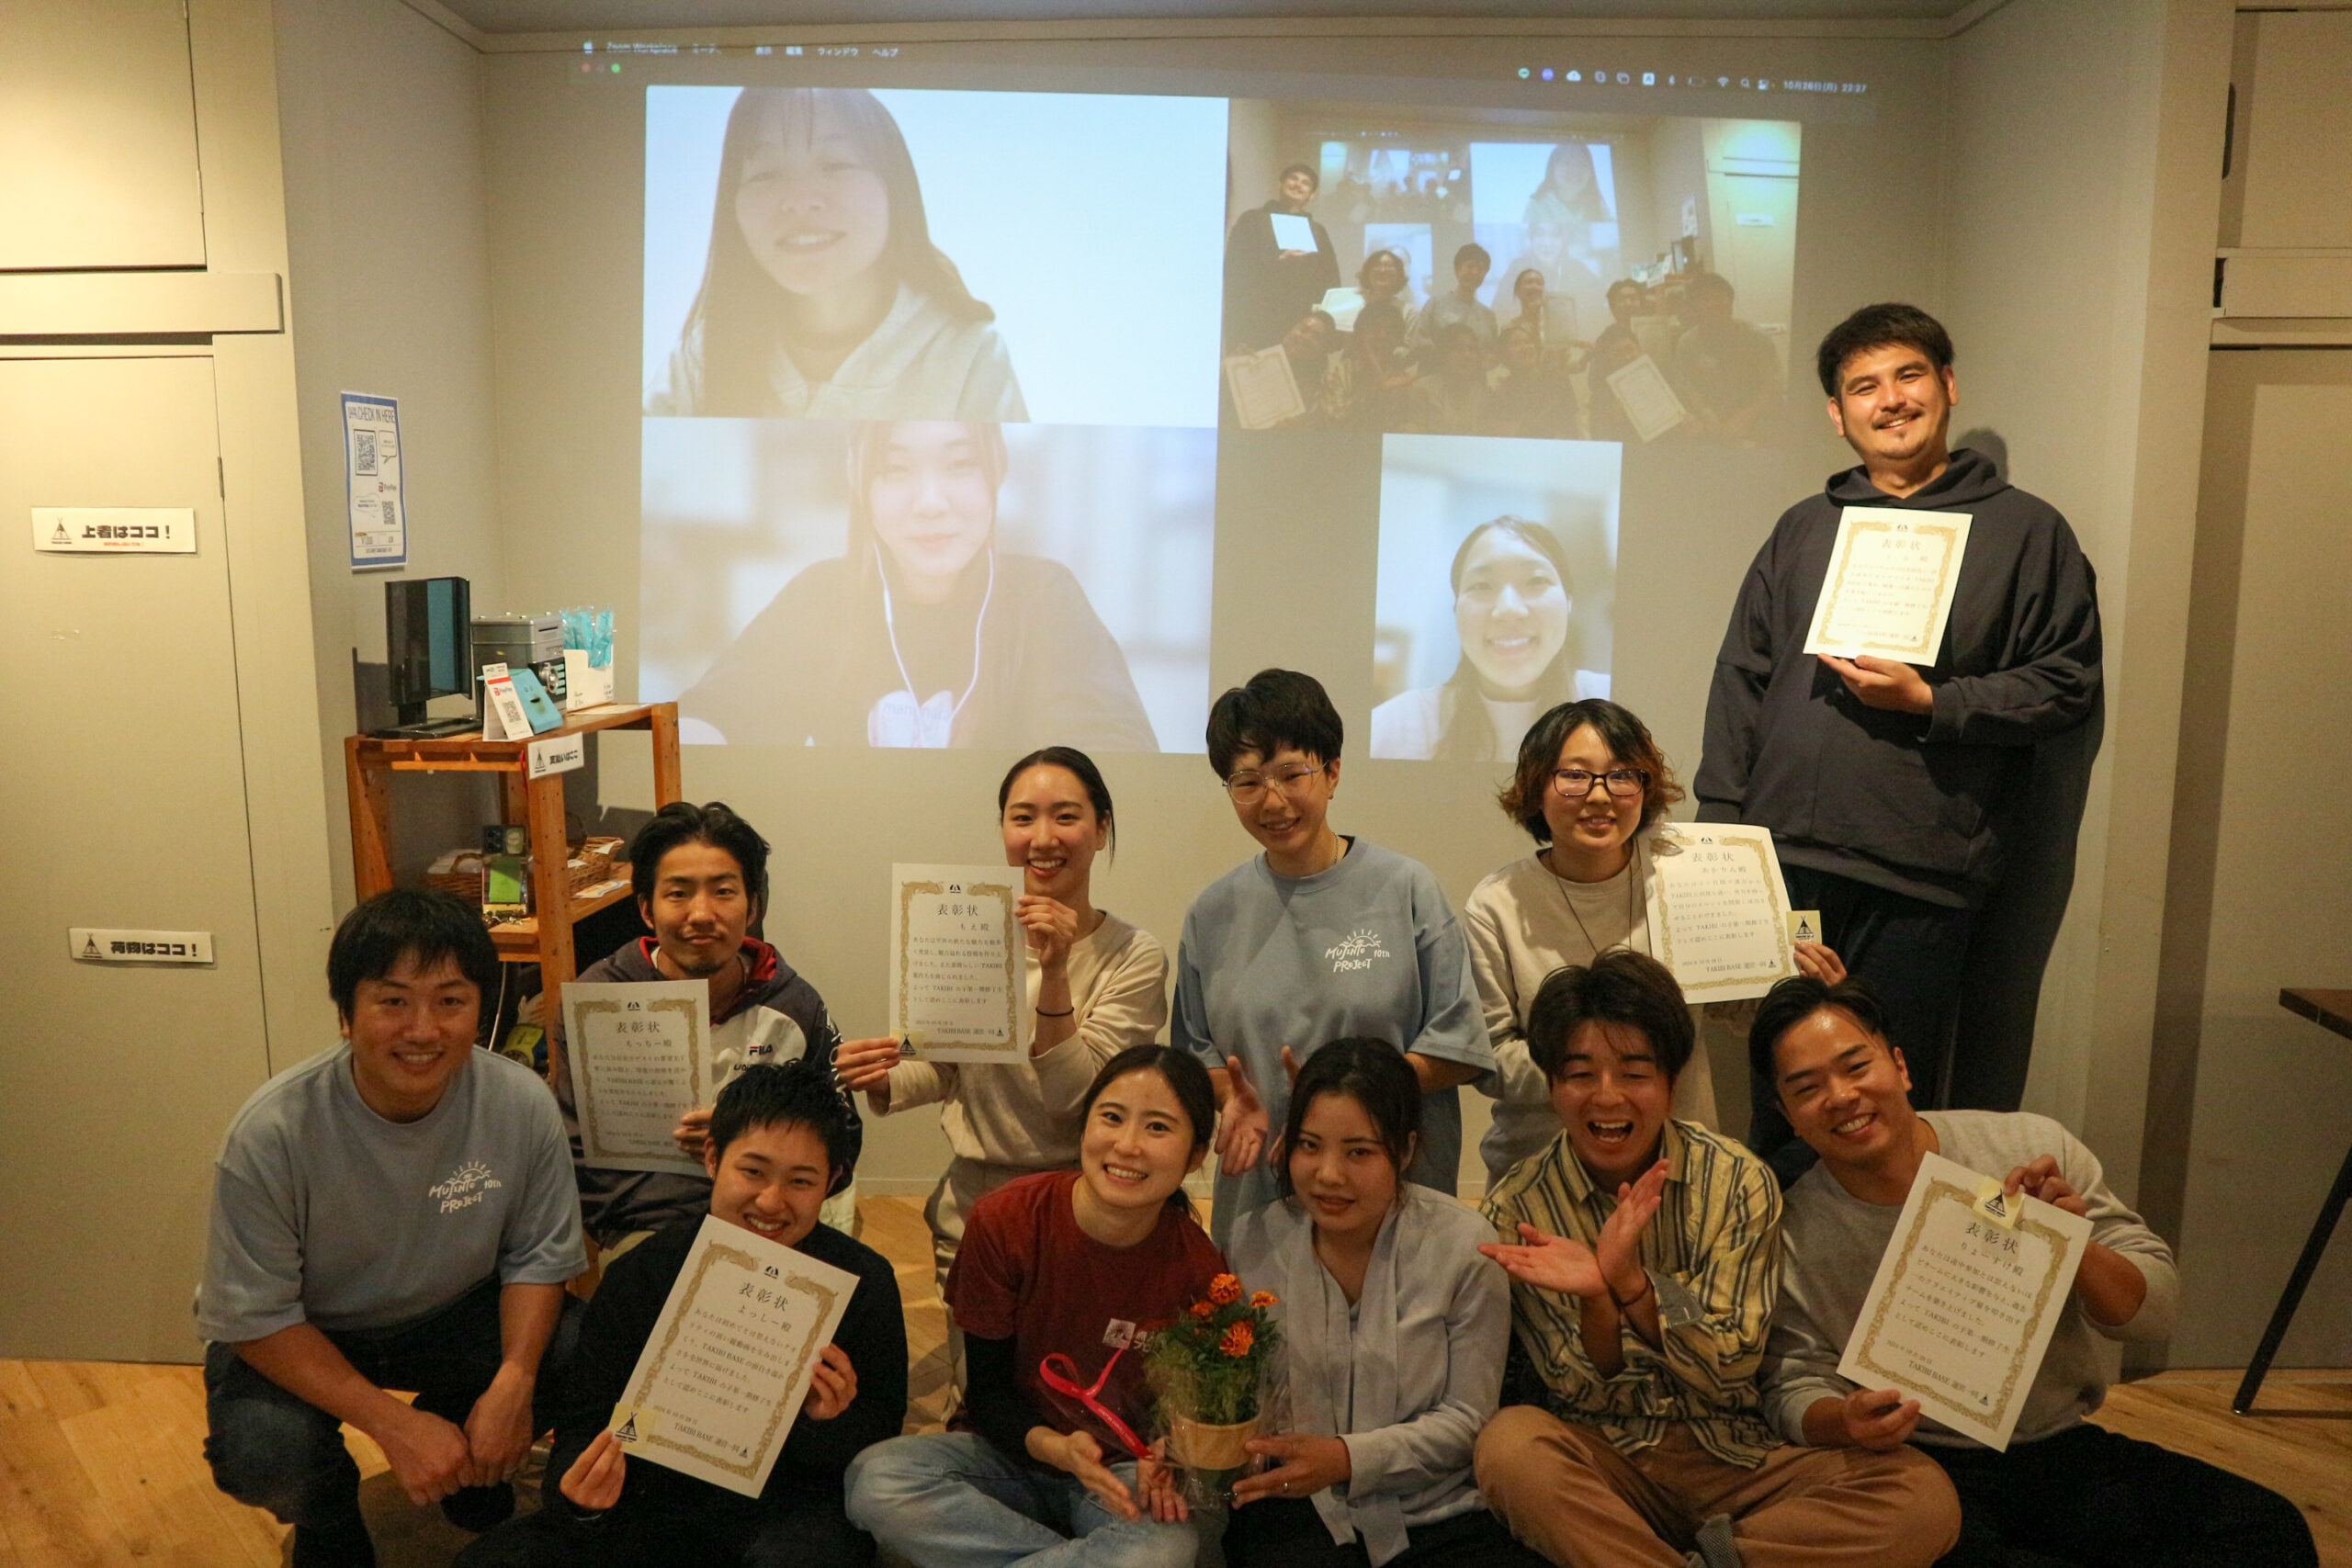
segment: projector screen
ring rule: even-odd
[[[1852,111],[1847,96],[1679,73],[1654,97],[1633,73],[1548,67],[1518,79],[1581,91],[1519,106],[1408,96],[1080,91],[888,85],[895,65],[738,52],[718,62],[665,59],[728,80],[654,81],[643,86],[638,696],[679,702],[686,741],[727,746],[1199,752],[1213,687],[1220,556],[1300,524],[1287,487],[1253,477],[1271,468],[1319,476],[1317,551],[1362,593],[1363,635],[1295,663],[1352,666],[1351,726],[1376,759],[1507,763],[1527,722],[1558,700],[1611,694],[1618,604],[1665,591],[1620,570],[1619,548],[1653,524],[1642,476],[1784,448],[1808,413],[1803,346],[1793,349],[1805,124],[1796,109]],[[592,48],[582,73],[610,92]]]

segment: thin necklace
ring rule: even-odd
[[[1566,907],[1594,958],[1600,957],[1603,949],[1589,933],[1566,890],[1567,879],[1546,863],[1546,870],[1555,879]],[[1627,938],[1630,944],[1634,912],[1634,877],[1631,874],[1637,851],[1629,843],[1627,863],[1623,872],[1627,881]]]

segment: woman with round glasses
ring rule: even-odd
[[[1537,842],[1538,852],[1487,875],[1471,894],[1463,909],[1476,983],[1498,1068],[1487,1090],[1497,1102],[1480,1153],[1493,1182],[1560,1133],[1544,1075],[1531,1058],[1525,1038],[1526,1012],[1544,977],[1565,965],[1588,965],[1602,953],[1623,948],[1656,957],[1646,918],[1647,878],[1658,824],[1683,792],[1647,728],[1630,710],[1602,697],[1554,706],[1535,721],[1521,742],[1514,777],[1498,796],[1502,810]],[[1675,1084],[1673,1115],[1713,1126],[1716,1100],[1703,1040]],[[1846,972],[1835,953],[1816,943],[1799,942],[1794,955],[1801,971],[1835,984]]]
[[[1206,749],[1241,825],[1263,852],[1206,887],[1188,910],[1180,947],[1170,1041],[1211,1066],[1220,1103],[1213,1231],[1221,1245],[1241,1215],[1275,1200],[1278,1140],[1269,1134],[1287,1114],[1291,1073],[1318,1045],[1350,1036],[1385,1041],[1404,1054],[1424,1094],[1422,1140],[1405,1174],[1410,1181],[1453,1194],[1462,1145],[1458,1085],[1489,1077],[1493,1066],[1463,932],[1433,874],[1418,862],[1330,828],[1327,814],[1340,778],[1343,725],[1318,682],[1300,672],[1267,669],[1216,699],[1207,726]]]

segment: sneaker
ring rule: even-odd
[[[445,1518],[453,1525],[473,1534],[481,1534],[505,1522],[514,1513],[515,1498],[512,1483],[503,1483],[492,1485],[463,1489],[443,1499],[439,1506]]]
[[[363,1522],[356,1517],[324,1526],[297,1526],[292,1532],[290,1568],[376,1568],[377,1560],[372,1540]]]

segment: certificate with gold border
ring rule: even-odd
[[[1771,834],[1766,828],[1740,825],[1676,823],[1653,835],[1645,852],[1647,914],[1652,953],[1673,974],[1689,999],[1693,1003],[1760,998],[1776,982],[1796,972],[1789,930],[1787,896]]]
[[[1008,866],[897,864],[893,868],[889,1028],[920,1059],[948,1062],[1016,1062],[1023,1051],[1024,936],[1014,912],[1023,886],[1021,871]]]
[[[571,1076],[584,1167],[705,1176],[703,1164],[679,1150],[672,1135],[683,1111],[712,1103],[716,1079],[707,980],[607,983],[571,982],[563,987],[564,1050]]]
[[[1968,538],[1971,513],[1851,506],[1844,508],[1804,652],[1849,658],[1867,654],[1928,668],[1937,664]]]
[[[820,1350],[832,1339],[856,1286],[857,1277],[720,1219],[706,1216],[610,1421],[631,1464],[647,1460],[746,1496],[762,1493],[808,1393]]]
[[[2090,1222],[2034,1198],[2001,1194],[1999,1179],[1931,1153],[1926,1154],[1838,1371],[1864,1389],[1893,1389],[1918,1400],[1924,1416],[1995,1450],[2006,1450],[2058,1321],[2069,1306],[2071,1287],[2092,1235]]]

